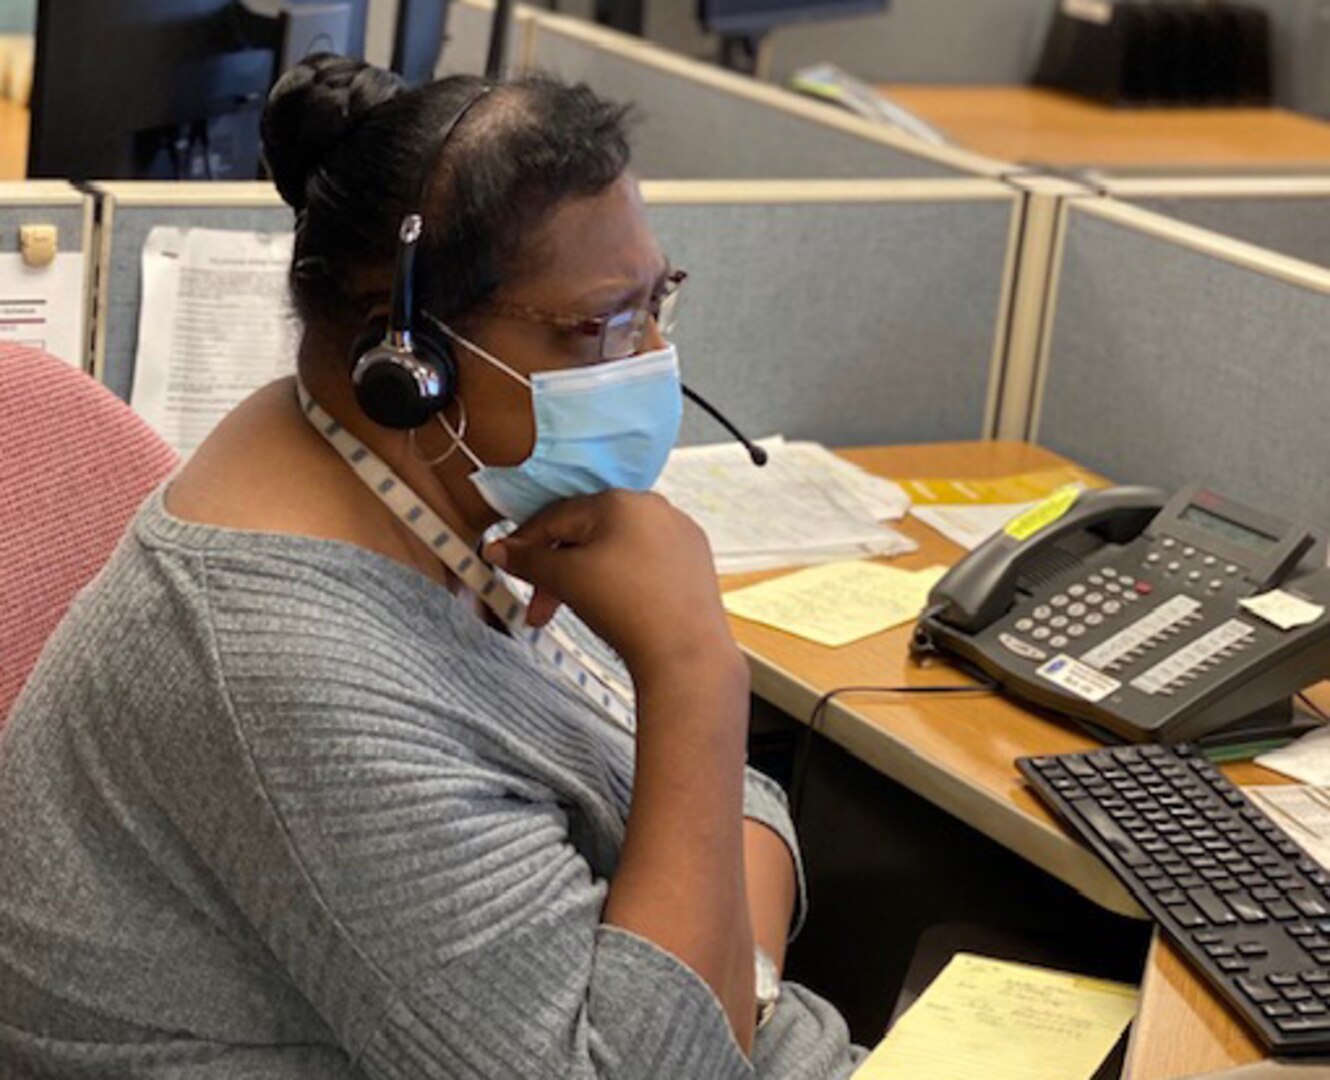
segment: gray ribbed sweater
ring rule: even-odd
[[[793,984],[746,1064],[708,987],[680,961],[644,939],[599,923],[623,834],[632,781],[632,740],[600,720],[522,644],[488,628],[445,590],[409,568],[347,544],[186,524],[165,514],[160,491],[149,500],[105,571],[81,596],[48,646],[0,741],[0,1077],[110,1078],[612,1078],[846,1077],[860,1057],[834,1008]],[[745,810],[795,843],[782,797],[772,783],[749,774]]]

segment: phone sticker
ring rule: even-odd
[[[1066,514],[1076,502],[1084,488],[1078,484],[1068,484],[1054,491],[1048,498],[1011,520],[1005,527],[1004,531],[1019,541],[1024,541]]]
[[[1119,688],[1120,682],[1064,654],[1060,654],[1038,669],[1037,674],[1080,698],[1092,702],[1098,702]]]

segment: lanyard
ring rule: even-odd
[[[311,424],[350,465],[360,479],[496,616],[515,640],[523,640],[568,683],[577,688],[605,718],[630,732],[636,727],[635,700],[632,690],[573,641],[554,621],[542,628],[526,625],[527,607],[495,570],[467,546],[391,468],[317,404],[302,383],[297,384],[302,410]]]

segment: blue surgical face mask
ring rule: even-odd
[[[477,467],[470,478],[488,505],[506,518],[521,524],[551,503],[573,496],[597,493],[616,488],[645,492],[655,484],[677,439],[682,416],[681,376],[675,346],[592,366],[534,373],[528,378],[437,321],[436,325],[452,339],[531,390],[537,435],[531,455],[517,466],[484,465],[455,431],[459,448]]]

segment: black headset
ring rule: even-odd
[[[456,363],[450,339],[431,327],[416,325],[414,303],[415,256],[425,223],[419,210],[405,215],[399,227],[390,312],[387,320],[377,319],[356,339],[351,352],[351,375],[357,402],[366,416],[377,424],[394,429],[415,429],[448,406],[455,393],[457,378]],[[423,207],[433,170],[453,132],[471,109],[493,89],[486,85],[465,102],[443,129],[427,158],[416,206]]]

